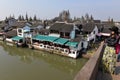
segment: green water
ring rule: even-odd
[[[0,43],[0,80],[73,80],[75,76],[78,72],[83,66],[87,61],[87,60],[82,58],[78,59],[77,60],[65,57],[52,54],[51,54],[44,52],[33,50],[25,48],[19,48],[13,47]]]

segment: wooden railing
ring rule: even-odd
[[[88,61],[78,73],[75,77],[74,80],[96,80],[97,72],[98,72],[98,68],[100,64],[100,60],[101,61],[104,49],[104,42],[102,42],[100,46],[97,51],[96,51],[94,56],[89,59]]]

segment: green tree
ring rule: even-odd
[[[18,20],[21,21],[22,19],[21,15],[19,15]]]
[[[29,21],[32,21],[32,17],[31,18],[30,16]]]
[[[85,17],[88,22],[89,19],[89,15],[90,14],[86,13]]]
[[[26,12],[26,21],[28,21],[28,16]]]
[[[115,25],[113,18],[112,18],[110,22],[112,26],[116,26]]]
[[[85,21],[85,19],[83,15],[81,18],[81,22],[84,23]]]
[[[35,14],[34,17],[34,21],[37,21],[37,18]]]
[[[25,20],[23,15],[22,17],[22,21],[24,21]]]
[[[5,19],[6,20],[8,20],[7,16]]]
[[[91,14],[90,20],[92,20],[93,22],[94,19],[92,15]]]

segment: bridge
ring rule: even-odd
[[[96,51],[94,56],[89,59],[88,61],[78,73],[75,77],[74,80],[120,80],[120,62],[117,62],[116,67],[116,72],[117,74],[116,75],[112,75],[107,73],[103,73],[100,69],[99,70],[100,64],[104,50],[105,46],[104,47],[104,42],[102,42],[100,46],[97,51]]]

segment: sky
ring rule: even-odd
[[[25,16],[26,12],[29,16],[34,16],[36,14],[38,18],[43,19],[50,19],[55,17],[59,15],[59,11],[60,12],[64,10],[69,10],[71,14],[72,19],[74,16],[78,17],[82,17],[80,16],[87,14],[85,13],[92,14],[95,19],[107,20],[109,17],[112,18],[117,21],[119,20],[120,22],[120,0],[0,0],[0,20],[3,19],[5,19],[6,16],[9,16],[14,14],[15,18],[16,17],[21,14]]]

